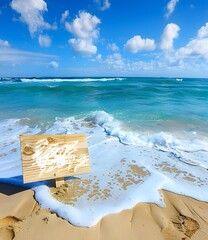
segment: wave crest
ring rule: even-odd
[[[110,135],[118,138],[121,143],[129,145],[146,146],[170,153],[177,157],[181,160],[189,164],[195,165],[199,165],[205,168],[208,168],[208,161],[206,157],[204,157],[204,152],[208,152],[208,141],[197,139],[186,139],[184,135],[184,139],[179,139],[174,136],[170,133],[166,132],[161,132],[150,134],[145,133],[136,131],[126,130],[125,125],[121,122],[117,120],[109,114],[103,111],[96,111],[89,115],[85,120],[94,122],[103,128],[106,133]]]
[[[42,78],[32,78],[34,79],[28,78],[21,78],[20,80],[23,82],[98,82],[115,81],[119,81],[126,80],[126,78],[79,78],[75,79],[71,78],[50,78],[52,79],[44,78],[46,79]]]

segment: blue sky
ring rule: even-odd
[[[27,77],[38,76],[144,76],[179,77],[208,77],[208,0],[102,0],[8,0],[0,1],[0,76],[23,76]]]

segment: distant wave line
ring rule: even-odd
[[[113,81],[117,81],[115,80],[119,81],[126,80],[126,78],[85,78],[69,79],[56,78],[52,79],[40,79],[32,78],[34,79],[26,78],[20,78],[21,82],[100,82]]]

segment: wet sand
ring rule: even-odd
[[[77,227],[47,210],[40,207],[34,198],[34,193],[31,189],[27,190],[8,184],[0,184],[0,240],[12,240],[10,239],[21,240],[25,239],[32,240],[51,240],[55,239],[62,240],[114,240],[129,239],[134,240],[138,239],[153,240],[157,239],[178,240],[176,239],[185,240],[192,239],[203,240],[208,239],[208,203],[200,201],[187,197],[179,195],[166,191],[161,191],[164,197],[166,208],[161,208],[154,204],[142,203],[137,204],[134,208],[115,214],[109,215],[100,220],[95,226],[88,228]]]

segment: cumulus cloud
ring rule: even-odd
[[[134,36],[134,37],[128,40],[125,45],[124,44],[125,49],[133,53],[137,53],[139,51],[150,51],[155,49],[156,45],[155,46],[155,41],[151,39],[142,39],[141,36]]]
[[[208,60],[208,35],[204,31],[206,32],[204,28],[202,28],[207,26],[207,22],[205,25],[198,30],[196,37],[187,42],[184,46],[174,50],[175,51],[158,51],[152,54],[151,60],[141,61],[134,61],[123,58],[121,54],[115,53],[106,57],[106,59],[102,59],[101,56],[98,58],[98,62],[105,66],[109,67],[109,70],[122,72],[129,75],[143,74],[147,74],[149,77],[149,74],[157,75],[159,76],[165,72],[172,76],[177,76],[181,75],[186,76],[201,76],[205,77],[208,72],[207,68]],[[167,31],[168,27],[164,29],[165,35],[163,32],[163,40],[167,42],[163,47],[164,50],[168,50],[173,48],[173,41],[178,35],[180,29],[176,24],[172,29],[169,24],[170,31]],[[203,32],[200,31],[203,29]]]
[[[208,58],[208,28],[208,23],[207,23],[199,29],[196,37],[190,40],[185,46],[178,49],[174,51],[165,51],[165,57],[170,63],[183,62],[184,65],[186,61],[190,63],[190,61],[197,64],[197,61],[202,62],[206,60],[207,62]],[[163,41],[164,41],[163,49],[169,49],[173,46],[172,42],[173,36],[177,36],[180,28],[176,25],[176,26],[172,28],[176,30],[172,31],[170,31],[170,33],[166,35],[171,37],[164,37]]]
[[[69,10],[65,10],[64,14],[63,12],[61,18],[61,23],[64,23],[67,18],[68,18],[69,14]]]
[[[93,16],[89,13],[88,12],[80,11],[79,14],[79,16],[74,19],[74,20],[71,24],[67,22],[66,23],[65,25],[67,30],[76,36],[76,37],[86,39],[90,38],[94,38],[94,39],[98,37],[99,32],[97,28],[97,26],[100,22],[100,19],[95,16]]]
[[[124,67],[125,63],[124,65],[124,61],[121,55],[122,54],[116,53],[113,54],[108,56],[106,60],[105,59],[105,63],[113,67],[114,68],[120,68]]]
[[[98,54],[95,59],[99,62],[102,62],[102,55],[100,54]]]
[[[100,10],[104,11],[105,10],[109,9],[111,5],[109,0],[94,0],[98,5]]]
[[[177,57],[180,58],[192,57],[196,58],[196,57],[208,58],[208,38],[201,39],[197,39],[197,38],[192,40],[184,47],[180,48],[177,52]]]
[[[44,29],[53,29],[57,26],[53,26],[48,23],[44,21],[43,14],[44,12],[48,11],[46,2],[43,0],[12,0],[11,5],[12,9],[19,13],[21,15],[20,20],[28,25],[29,31],[31,35],[32,36],[33,36],[35,32],[40,31]]]
[[[203,25],[198,31],[198,36],[197,34],[198,38],[203,38],[208,36],[208,23],[206,23],[204,27]]]
[[[164,30],[162,36],[161,35],[160,49],[165,50],[169,50],[173,48],[173,43],[174,39],[178,37],[178,32],[180,31],[180,27],[177,25],[173,23],[170,23],[169,25],[168,23]]]
[[[6,40],[4,40],[0,39],[0,47],[9,47],[10,45],[8,41]]]
[[[55,61],[51,61],[48,65],[48,67],[53,68],[54,69],[59,67],[59,63]]]
[[[114,43],[108,45],[109,49],[110,49],[115,52],[119,50],[118,46]]]
[[[180,1],[178,0],[170,0],[167,5],[167,12],[165,16],[168,18],[174,11],[177,3]]]
[[[97,47],[90,41],[86,39],[76,39],[74,38],[69,40],[69,44],[71,45],[75,52],[81,53],[84,56],[90,56],[94,54],[96,54],[97,50]]]
[[[110,67],[111,70],[119,70],[119,73],[124,72],[129,75],[136,72],[137,74],[140,73],[141,75],[141,71],[150,73],[148,72],[153,71],[153,72],[158,70],[162,65],[158,60],[159,59],[147,61],[133,61],[123,58],[121,54],[119,53],[115,53],[110,55],[104,60],[100,61],[100,63],[105,64]]]
[[[78,16],[74,19],[72,23],[66,22],[65,25],[66,29],[76,37],[69,40],[69,43],[76,52],[79,53],[84,56],[89,56],[93,54],[96,54],[97,50],[97,48],[95,45],[95,41],[98,37],[99,33],[99,29],[96,27],[101,23],[100,19],[95,16],[94,16],[87,12],[81,11],[80,11]]]
[[[38,40],[41,47],[50,47],[51,45],[51,38],[47,35],[39,35],[39,39]]]
[[[208,23],[207,23],[199,29],[196,37],[188,42],[184,47],[180,48],[177,52],[177,58],[186,58],[199,59],[201,58],[208,59]]]

